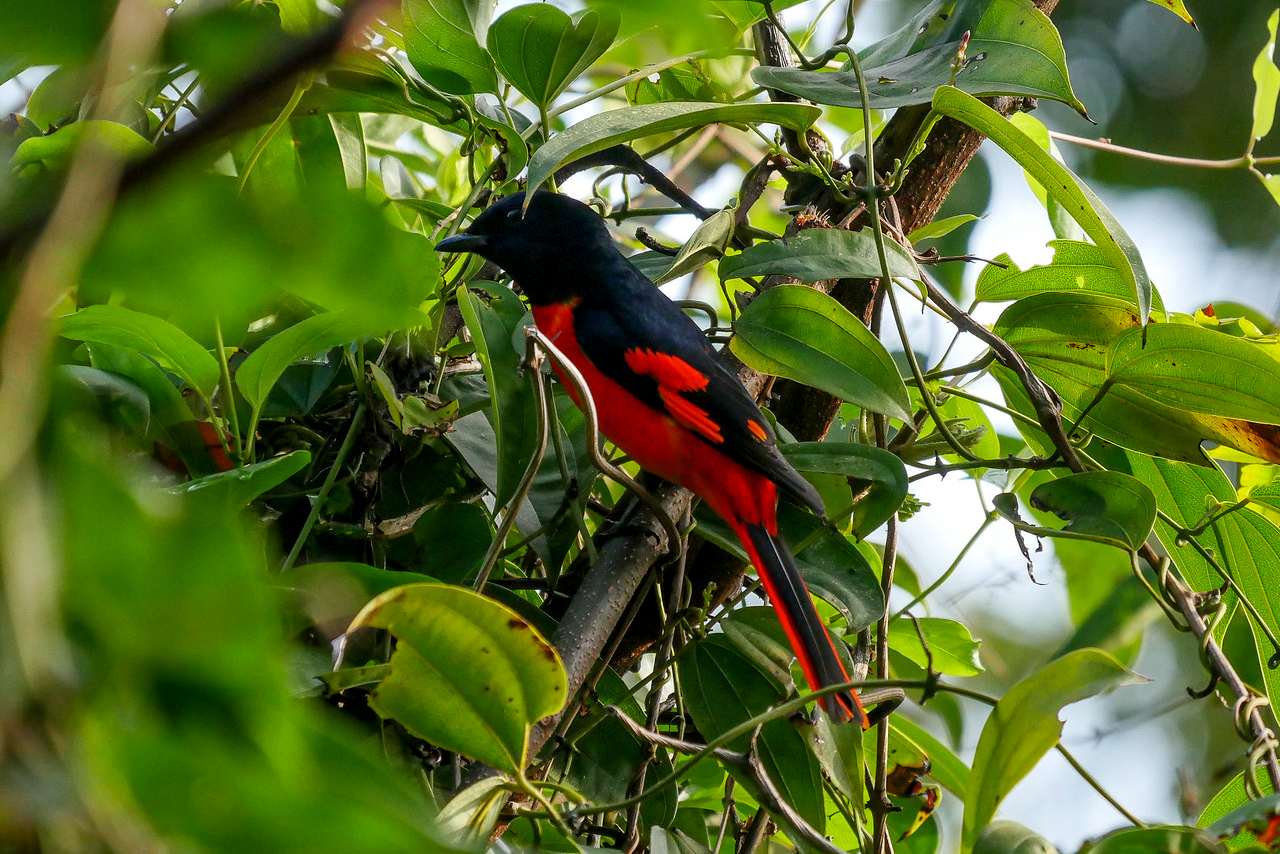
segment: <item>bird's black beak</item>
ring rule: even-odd
[[[463,232],[442,240],[436,244],[435,249],[441,252],[475,252],[484,248],[487,244],[487,238],[483,235],[471,234]]]

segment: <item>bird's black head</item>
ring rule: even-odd
[[[436,250],[450,252],[471,251],[497,264],[511,276],[535,305],[562,302],[581,294],[583,283],[591,280],[589,268],[595,265],[611,265],[623,261],[601,217],[588,206],[571,198],[546,191],[538,191],[526,210],[522,210],[526,193],[517,193],[502,199],[482,212],[466,230],[437,244]]]

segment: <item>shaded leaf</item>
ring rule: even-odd
[[[757,370],[817,387],[851,403],[904,420],[910,420],[910,399],[896,366],[881,342],[850,312],[832,297],[805,286],[783,285],[769,289],[755,298],[735,323],[730,347],[735,355]]]
[[[993,822],[982,828],[975,841],[972,850],[973,854],[1058,854],[1058,849],[1042,837],[1024,826],[1012,821],[1003,820]]]
[[[180,329],[163,319],[114,305],[91,305],[63,318],[60,334],[70,339],[128,348],[153,359],[164,368],[173,372],[188,386],[199,391],[207,397],[212,394],[220,375],[219,363],[208,351]]]
[[[891,718],[891,728],[902,737],[908,739],[926,755],[930,762],[930,776],[962,800],[966,797],[969,769],[959,757],[949,748],[918,724],[900,715],[896,715]]]
[[[547,107],[578,75],[583,72],[611,46],[620,23],[617,9],[608,6],[582,11],[571,17],[554,6],[542,4],[527,4],[510,9],[495,21],[489,31],[487,40],[489,51],[498,70],[508,82],[539,107]]]
[[[735,209],[729,208],[717,212],[701,223],[690,238],[686,241],[668,267],[652,281],[659,285],[699,269],[710,261],[723,256],[725,249],[733,235],[735,226]]]
[[[390,590],[373,600],[354,618],[349,631],[367,625],[389,630],[399,642],[391,660],[392,670],[370,697],[370,705],[383,717],[394,718],[419,737],[513,773],[520,773],[525,765],[529,730],[539,720],[562,709],[568,697],[565,672],[557,652],[535,629],[508,608],[469,590],[441,584],[412,584]]]
[[[819,472],[837,475],[855,480],[854,486],[860,493],[854,506],[851,520],[854,533],[859,537],[865,537],[889,519],[899,508],[908,491],[909,484],[906,470],[900,458],[889,452],[873,446],[849,442],[797,442],[780,445],[779,449],[790,464],[800,472]],[[828,512],[843,512],[845,508],[828,506]]]
[[[233,509],[243,508],[254,500],[285,481],[307,466],[311,460],[310,451],[298,450],[290,453],[247,466],[209,475],[169,488],[168,492],[179,495],[191,495],[202,501],[216,502],[218,506]]]
[[[835,278],[880,278],[882,269],[872,230],[868,228],[852,231],[812,227],[793,237],[759,243],[738,254],[725,257],[718,266],[721,280],[776,274],[791,276],[803,282],[811,282]],[[885,243],[891,276],[915,279],[920,277],[919,269],[909,251],[893,240],[887,238]]]
[[[720,123],[775,124],[794,130],[805,130],[822,114],[820,108],[811,105],[791,104],[742,103],[729,105],[694,102],[669,102],[621,108],[589,116],[554,137],[538,149],[530,160],[527,198],[532,198],[532,190],[544,183],[561,165],[620,143],[647,136]]]
[[[1157,509],[1155,496],[1149,488],[1131,476],[1114,471],[1092,471],[1067,475],[1042,484],[1032,492],[1029,501],[1033,507],[1051,512],[1069,523],[1064,530],[1077,534],[1100,538],[1132,551],[1141,547],[1152,530]]]

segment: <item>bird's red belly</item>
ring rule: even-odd
[[[664,412],[650,406],[600,371],[584,354],[578,344],[574,330],[572,309],[569,305],[534,306],[535,323],[582,374],[595,403],[601,432],[645,470],[685,487],[706,500],[719,515],[765,525],[771,532],[775,531],[776,486],[768,479],[740,465]],[[576,404],[582,407],[575,384],[556,366],[557,374]]]

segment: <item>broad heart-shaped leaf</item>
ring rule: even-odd
[[[1280,424],[1280,360],[1270,355],[1258,344],[1194,324],[1153,324],[1146,331],[1134,329],[1121,334],[1110,345],[1107,360],[1108,381],[1116,387],[1130,389],[1164,404],[1195,413],[1269,424]]]
[[[854,532],[858,537],[865,537],[889,519],[900,506],[908,491],[908,476],[901,459],[889,452],[873,446],[848,442],[801,442],[779,445],[779,449],[790,464],[799,471],[832,474],[867,482],[866,492],[857,496],[851,520]],[[846,508],[828,507],[828,513],[843,512]],[[859,493],[863,484],[856,484]]]
[[[1051,264],[1034,266],[1021,271],[1006,254],[999,255],[995,261],[1007,265],[1004,269],[994,265],[984,266],[975,287],[975,299],[992,302],[1021,299],[1038,293],[1082,291],[1110,296],[1132,302],[1133,293],[1117,270],[1098,247],[1092,244],[1074,240],[1053,240],[1047,244],[1055,250]],[[1152,290],[1153,308],[1163,311],[1163,303],[1158,293]]]
[[[203,347],[188,335],[166,320],[114,305],[94,305],[62,318],[61,335],[70,339],[127,348],[153,359],[162,367],[174,373],[189,387],[197,390],[207,397],[211,395],[218,381],[220,370],[217,360]]]
[[[543,4],[526,4],[510,9],[494,22],[488,33],[488,49],[498,70],[508,82],[540,108],[545,108],[581,73],[585,70],[611,46],[620,24],[619,12],[612,6],[599,7],[575,14],[572,18],[554,6]]]
[[[713,739],[786,698],[786,693],[723,635],[713,635],[695,645],[677,666],[681,686],[688,710],[699,730],[708,739]],[[825,812],[820,767],[805,739],[790,721],[778,718],[761,727],[756,745],[762,765],[786,801],[820,833],[825,828]],[[747,747],[749,735],[727,745],[738,750]]]
[[[1277,27],[1280,22],[1280,10],[1272,12],[1267,24],[1269,35],[1268,40],[1256,58],[1253,67],[1253,76],[1256,88],[1253,106],[1253,119],[1251,138],[1255,140],[1263,138],[1270,132],[1274,119],[1277,99],[1280,95],[1280,67],[1277,67],[1274,56],[1277,37]]]
[[[1139,327],[1139,316],[1130,303],[1111,297],[1080,292],[1043,293],[1021,300],[1004,311],[994,328],[1060,396],[1068,424],[1078,418],[1083,409],[1094,401],[1106,379],[1105,369],[1109,346],[1123,331]],[[1269,432],[1247,422],[1194,414],[1159,402],[1128,388],[1113,386],[1089,412],[1081,425],[1100,437],[1128,449],[1186,462],[1206,464],[1199,443],[1209,439],[1267,459],[1280,461],[1280,446]],[[997,367],[993,371],[1011,407],[1030,412],[1023,388],[1007,369]],[[1033,433],[1026,433],[1029,442],[1039,441]]]
[[[910,418],[910,398],[893,360],[881,342],[848,310],[828,295],[804,286],[780,285],[763,292],[751,302],[734,325],[735,334],[730,344],[733,353],[757,370],[819,388],[849,402],[905,421]]]
[[[972,765],[964,808],[962,850],[971,851],[980,830],[990,822],[999,804],[1010,791],[1058,741],[1063,726],[1057,715],[1062,707],[1120,685],[1144,680],[1126,669],[1111,656],[1098,650],[1077,650],[1049,663],[1011,688],[995,707],[983,728]]]
[[[1155,497],[1151,490],[1135,478],[1119,472],[1105,471],[1092,471],[1067,475],[1040,485],[1032,492],[1029,501],[1035,508],[1048,511],[1069,522],[1065,531],[1101,538],[1130,551],[1140,548],[1152,530],[1156,515],[1157,506]]]
[[[992,0],[986,3],[954,3],[936,0],[902,30],[860,54],[871,108],[887,109],[929,102],[937,88],[951,83],[972,95],[1026,95],[1062,101],[1084,115],[1084,108],[1072,91],[1061,38],[1050,20],[1028,0]],[[828,73],[757,66],[751,74],[756,83],[826,104],[856,108],[863,106],[857,78],[852,70]],[[951,69],[966,31],[971,31],[964,68],[957,74]],[[932,33],[928,28],[940,18],[947,22]],[[966,10],[981,15],[977,21]]]
[[[459,300],[459,306],[476,346],[476,352],[484,369],[493,402],[492,420],[496,438],[498,462],[495,498],[499,507],[505,506],[513,494],[531,459],[536,445],[538,429],[531,378],[520,374],[519,367],[523,354],[516,352],[512,342],[518,328],[527,322],[528,314],[519,298],[510,289],[494,284],[471,283],[480,290],[467,289]]]
[[[1141,322],[1145,324],[1151,309],[1152,287],[1136,245],[1115,218],[1096,195],[1068,169],[1037,145],[1032,139],[997,112],[974,97],[953,87],[940,87],[932,100],[933,110],[978,130],[1004,150],[1074,217],[1084,231],[1100,249],[1112,267],[1118,271],[1137,305]]]
[[[835,278],[880,278],[882,271],[873,232],[870,228],[854,231],[816,228],[803,231],[794,237],[768,241],[750,247],[739,254],[724,258],[718,267],[721,280],[776,274],[791,276],[803,282],[811,282]],[[909,251],[893,240],[886,238],[887,259],[891,276],[920,279],[920,271]]]
[[[310,463],[311,455],[309,451],[299,450],[258,463],[206,476],[165,490],[174,494],[195,496],[198,500],[216,502],[220,507],[239,509],[285,481]]]
[[[428,83],[447,93],[461,95],[498,92],[498,84],[492,60],[482,45],[494,4],[493,0],[403,0],[405,49],[413,66]]]
[[[557,651],[528,623],[509,608],[470,590],[443,584],[414,584],[392,589],[374,599],[357,615],[348,631],[368,625],[389,630],[398,640],[391,671],[370,697],[370,706],[384,717],[396,719],[418,737],[512,773],[521,773],[525,763],[529,730],[539,720],[562,709],[567,701],[567,679]]]
[[[362,312],[345,310],[324,313],[306,319],[276,334],[244,360],[236,371],[236,384],[247,401],[257,409],[261,407],[271,389],[287,367],[299,360],[367,336],[426,322],[426,317],[415,311],[366,314]]]
[[[817,106],[792,103],[758,103],[722,104],[699,102],[668,102],[621,108],[590,116],[568,128],[540,147],[530,160],[528,182],[529,194],[547,180],[561,165],[620,143],[648,136],[720,123],[737,124],[772,124],[799,131],[807,129],[822,113]]]

